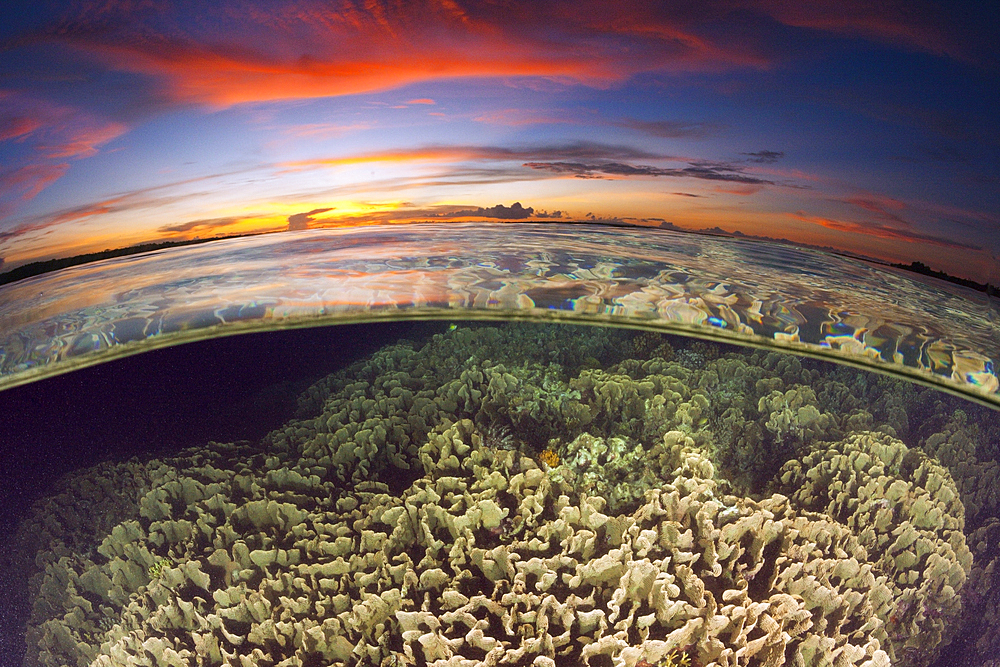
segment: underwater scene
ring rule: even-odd
[[[338,368],[307,385],[282,384],[280,422],[259,438],[204,442],[180,450],[105,452],[101,461],[67,473],[26,507],[4,543],[0,578],[5,600],[6,650],[26,667],[403,665],[668,666],[994,666],[1000,653],[1000,414],[993,408],[904,379],[778,351],[623,328],[528,322],[427,321],[392,330],[389,324],[358,324],[325,341]],[[295,332],[301,337],[339,331],[329,327]],[[177,430],[195,417],[176,413]]]

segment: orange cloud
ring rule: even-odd
[[[317,167],[331,167],[372,162],[405,162],[428,161],[457,161],[476,158],[474,147],[429,147],[419,149],[376,152],[343,157],[321,158],[283,162],[277,165],[287,172]]]
[[[734,185],[718,186],[713,189],[722,194],[727,194],[739,196],[748,196],[753,195],[760,191],[763,186],[754,184],[741,185],[737,184]]]
[[[582,159],[616,160],[637,159],[673,159],[668,156],[646,152],[625,146],[618,146],[588,142],[578,142],[570,144],[515,148],[493,146],[455,145],[432,145],[409,149],[382,151],[339,157],[313,159],[283,162],[276,165],[289,172],[316,167],[331,167],[372,162],[418,162],[422,161],[455,162],[478,160],[512,161]]]
[[[568,8],[557,3],[518,2],[497,6],[486,3],[427,0],[403,3],[369,0],[363,3],[303,1],[243,6],[239,22],[221,8],[182,18],[172,29],[142,19],[147,15],[122,9],[117,24],[104,17],[99,20],[83,15],[67,21],[58,34],[49,35],[94,56],[111,68],[160,77],[171,99],[224,107],[242,103],[346,95],[385,90],[423,81],[465,77],[544,77],[604,87],[646,71],[716,71],[733,67],[766,67],[770,62],[754,48],[699,36],[689,20],[661,10],[651,1],[609,6],[602,0],[585,0]],[[419,98],[407,104],[433,104],[429,98]]]
[[[199,234],[213,232],[224,227],[228,227],[249,220],[253,220],[257,216],[251,216],[247,217],[224,217],[204,219],[198,219],[176,224],[160,226],[156,231],[166,237],[174,238],[179,236],[184,238],[189,237],[192,233]]]
[[[417,99],[412,99],[405,102],[405,104],[410,105],[416,104],[425,105],[435,105],[436,103],[433,99],[427,98],[419,98]]]
[[[889,227],[875,223],[869,223],[837,220],[825,217],[808,215],[804,212],[800,211],[795,213],[789,213],[791,217],[804,222],[820,225],[827,228],[854,234],[859,234],[883,239],[896,240],[911,243],[927,243],[946,248],[968,250],[983,250],[978,246],[964,243],[936,236]]]

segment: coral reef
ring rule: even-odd
[[[997,465],[990,457],[990,435],[935,393],[773,352],[681,343],[655,334],[518,325],[463,327],[421,342],[401,342],[313,385],[300,398],[297,417],[257,443],[211,444],[166,459],[104,464],[72,476],[22,524],[10,571],[29,583],[28,666],[307,666],[323,664],[422,665],[640,665],[929,667],[951,645],[984,658],[1000,648]]]
[[[889,652],[894,665],[927,665],[938,655],[939,649],[953,638],[962,610],[960,594],[973,563],[964,535],[964,509],[949,471],[919,450],[907,448],[905,444],[885,434],[859,433],[831,446],[818,448],[800,459],[785,463],[774,490],[787,494],[795,506],[826,514],[854,531],[871,561],[877,563],[893,593],[893,606],[885,617]]]
[[[972,572],[962,600],[966,622],[961,636],[957,638],[948,655],[950,662],[957,664],[958,658],[971,655],[994,656],[1000,649],[1000,517],[1000,465],[986,452],[988,439],[978,423],[972,423],[965,410],[955,410],[937,432],[930,434],[922,443],[923,450],[946,466],[955,478],[966,515],[967,540],[974,557]]]
[[[977,424],[970,423],[966,411],[956,410],[941,429],[927,437],[920,445],[923,450],[953,472],[956,479],[970,528],[979,527],[986,519],[997,516],[1000,505],[1000,465],[996,460],[982,459],[979,428]]]
[[[554,480],[520,452],[485,448],[473,422],[465,420],[436,428],[418,450],[424,474],[398,497],[377,481],[361,484],[333,502],[300,467],[278,468],[272,457],[256,476],[245,469],[207,485],[197,465],[152,489],[140,502],[142,518],[119,524],[98,548],[101,559],[67,559],[48,569],[46,583],[58,579],[66,587],[59,612],[37,625],[40,646],[35,665],[111,665],[334,664],[555,664],[565,661],[587,664],[657,662],[690,655],[702,665],[779,664],[788,653],[804,664],[889,665],[878,638],[891,593],[849,528],[822,517],[799,514],[782,495],[759,502],[719,495],[712,464],[682,432],[670,432],[649,453],[664,481],[631,515],[605,514],[606,502]],[[148,575],[165,549],[170,561],[153,581]],[[43,584],[39,597],[52,597],[54,587]]]

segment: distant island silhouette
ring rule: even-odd
[[[241,238],[276,232],[259,232],[250,234],[241,234],[176,241],[154,242],[78,255],[28,263],[0,274],[0,285],[12,283],[26,278],[75,266],[107,259],[154,251],[169,248],[237,238]],[[728,232],[717,227],[699,230],[684,229],[668,222],[662,222],[657,228],[696,234],[758,240],[815,249],[846,256],[935,278],[983,292],[992,297],[1000,297],[1000,288],[989,283],[980,283],[936,270],[916,260],[909,264],[890,263],[855,253],[840,251],[835,248],[796,243],[786,239],[749,235],[738,231]],[[594,220],[542,220],[533,222],[549,223],[554,222],[577,224],[594,224]],[[633,227],[640,226],[616,219],[601,220],[600,224],[609,223],[613,226]],[[431,220],[427,222],[441,222]]]
[[[983,284],[968,279],[952,276],[944,272],[935,270],[919,261],[915,261],[910,264],[893,263],[889,266],[929,276],[971,288],[976,290],[985,292],[992,297],[1000,297],[1000,288],[989,283]]]
[[[154,251],[174,247],[199,244],[227,239],[254,236],[258,234],[242,234],[225,236],[194,239],[178,241],[169,241],[148,243],[59,258],[28,263],[0,274],[0,286],[30,277],[75,266],[112,258]]]
[[[914,261],[909,264],[897,263],[891,263],[868,256],[827,246],[821,246],[803,243],[795,242],[788,239],[746,234],[737,230],[732,232],[716,227],[697,230],[690,230],[680,227],[669,222],[660,223],[659,228],[677,231],[708,235],[762,241],[818,250],[832,254],[853,258],[872,263],[904,270],[942,280],[983,292],[992,297],[1000,297],[1000,288],[989,283],[981,283],[965,278],[954,276],[942,271],[935,270],[922,262]]]

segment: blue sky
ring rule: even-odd
[[[561,220],[603,219],[778,237],[898,261],[919,261],[955,274],[995,283],[1000,241],[1000,71],[988,3],[742,0],[628,3],[429,0],[425,2],[224,2],[207,5],[159,0],[112,0],[105,2],[23,3],[0,36],[0,255],[5,269],[30,261],[146,242],[295,228],[428,220],[492,219]]]

